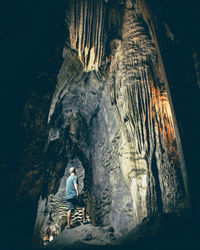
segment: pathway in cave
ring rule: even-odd
[[[85,246],[93,248],[93,247],[102,246],[114,245],[117,243],[115,243],[117,238],[112,227],[97,227],[90,225],[92,224],[85,224],[87,225],[80,224],[82,225],[69,229],[64,229],[61,234],[60,234],[52,241],[47,245],[47,249],[62,249],[66,247],[75,247],[80,248]]]

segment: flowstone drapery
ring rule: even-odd
[[[129,0],[123,5],[123,20],[122,25],[112,26],[116,28],[113,36],[109,35],[109,48],[105,53],[105,25],[106,19],[105,15],[110,7],[111,13],[107,18],[114,20],[115,13],[112,7],[106,6],[105,1],[75,1],[72,5],[70,14],[72,18],[70,24],[70,43],[66,43],[63,53],[64,60],[58,76],[58,83],[53,97],[48,120],[50,130],[46,152],[46,169],[51,165],[52,170],[47,177],[49,181],[47,189],[50,193],[56,181],[53,170],[59,158],[61,162],[60,178],[68,161],[78,159],[85,172],[84,189],[86,196],[88,212],[93,224],[103,226],[111,226],[120,234],[127,233],[147,216],[153,215],[157,213],[172,213],[185,211],[189,207],[183,179],[180,156],[177,144],[177,137],[174,127],[174,119],[167,89],[167,82],[164,81],[160,58],[153,39],[143,19],[141,11],[137,3]],[[48,157],[50,151],[52,156]]]

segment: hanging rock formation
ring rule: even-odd
[[[62,60],[54,57],[54,64],[60,64],[58,73],[50,71],[56,66],[51,66],[48,73],[43,73],[38,77],[39,85],[51,83],[50,89],[38,94],[36,89],[25,105],[22,125],[21,168],[16,179],[16,201],[24,201],[26,214],[32,209],[32,217],[35,223],[32,239],[32,248],[46,247],[50,249],[64,249],[69,246],[87,247],[112,245],[125,246],[127,242],[140,249],[144,241],[148,249],[149,243],[161,250],[166,242],[166,249],[172,248],[171,243],[176,237],[189,235],[190,225],[187,218],[191,216],[191,192],[189,184],[193,187],[193,201],[196,197],[195,193],[199,175],[190,167],[194,164],[192,155],[198,156],[196,147],[190,149],[190,144],[186,147],[188,138],[195,138],[198,127],[195,122],[196,115],[185,115],[197,103],[199,75],[199,57],[198,38],[194,42],[187,37],[190,25],[173,23],[176,15],[172,6],[177,4],[179,10],[178,1],[166,1],[132,0],[75,0],[66,2],[65,27],[62,31],[64,42],[60,42],[58,50],[62,47]],[[81,223],[81,208],[72,215],[72,223],[76,227],[71,231],[65,229],[67,218],[68,205],[66,201],[65,186],[71,165],[77,168],[81,192],[87,205],[87,217],[91,224],[84,227]],[[193,96],[188,102],[180,96],[184,91]],[[192,125],[197,127],[193,130],[187,127],[188,117],[193,117]],[[161,244],[157,246],[157,237],[161,237]],[[168,6],[168,11],[165,16],[165,8],[161,6]],[[182,229],[183,224],[188,226],[188,230]],[[195,182],[190,176],[193,170]],[[187,124],[182,128],[183,121]],[[187,85],[187,92],[183,89]],[[185,38],[186,44],[182,43]]]
[[[105,2],[102,0],[96,2],[92,0],[78,1],[77,0],[72,4],[71,13],[70,38],[71,44],[71,48],[77,50],[79,58],[83,65],[84,70],[88,71],[93,70],[98,70],[101,63],[102,57],[104,53],[105,39],[105,21],[104,23],[105,15]]]
[[[148,184],[147,193],[147,204],[148,212],[153,213],[156,211],[162,211],[169,212],[179,207],[184,206],[184,190],[180,162],[174,129],[173,119],[165,84],[159,74],[159,63],[153,42],[146,32],[144,22],[136,6],[134,10],[133,7],[128,0],[124,15],[123,36],[123,41],[119,46],[111,62],[111,73],[109,78],[112,94],[111,101],[117,105],[120,117],[125,130],[127,139],[131,148],[129,154],[132,161],[127,161],[124,165],[124,171],[127,175],[126,179],[132,180],[132,187],[133,197],[143,197],[138,190],[141,190],[142,181],[145,178]],[[135,200],[135,207],[142,203]],[[145,198],[139,198],[144,201],[146,196],[143,194]],[[138,181],[140,174],[142,179]],[[137,211],[143,211],[138,208]]]
[[[185,213],[189,211],[189,201],[187,195],[187,183],[181,157],[180,149],[177,143],[179,136],[176,132],[176,123],[173,113],[166,78],[158,48],[155,40],[144,21],[140,7],[137,2],[129,0],[118,4],[122,9],[123,17],[120,24],[116,24],[115,18],[119,13],[112,8],[112,1],[108,7],[104,1],[87,1],[74,1],[71,6],[71,23],[68,22],[70,33],[63,51],[64,60],[58,76],[58,81],[51,105],[48,119],[49,129],[49,134],[44,161],[45,177],[42,196],[39,201],[34,238],[43,238],[49,225],[53,231],[54,237],[62,231],[66,217],[66,209],[63,209],[64,213],[56,217],[52,214],[60,214],[59,207],[55,205],[55,198],[65,203],[65,193],[58,195],[60,189],[64,188],[65,182],[60,180],[69,169],[69,163],[76,167],[78,161],[84,170],[85,177],[82,183],[89,216],[93,225],[106,226],[112,226],[117,234],[122,235],[127,233],[145,218],[160,213]],[[105,22],[110,23],[111,34],[106,35]],[[106,53],[104,49],[106,43],[109,48]]]

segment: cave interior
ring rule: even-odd
[[[33,1],[4,2],[1,15],[3,26],[0,33],[2,44],[2,70],[1,103],[2,111],[0,161],[2,206],[1,207],[1,221],[2,249],[46,249],[64,249],[96,246],[138,249],[199,249],[199,232],[200,214],[199,156],[200,124],[200,28],[200,4],[198,0],[187,1],[183,0],[87,0]],[[68,206],[66,200],[65,187],[70,167],[76,167],[81,191],[86,204],[88,224],[83,231],[81,221],[81,209],[77,209],[71,218],[76,227],[67,233],[66,226]],[[49,245],[48,229],[52,235]]]

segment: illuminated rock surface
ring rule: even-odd
[[[198,124],[196,120],[198,103],[199,60],[198,38],[187,39],[187,46],[182,44],[181,33],[188,35],[188,29],[182,28],[179,22],[173,22],[173,8],[168,8],[169,15],[165,16],[165,10],[161,3],[151,3],[147,0],[131,1],[76,0],[68,2],[67,6],[60,8],[65,12],[65,30],[60,31],[63,35],[62,41],[56,41],[59,45],[56,51],[57,57],[48,59],[52,64],[47,73],[41,72],[37,78],[40,86],[51,83],[47,89],[40,87],[42,91],[35,89],[29,97],[24,108],[21,125],[20,168],[13,180],[16,192],[13,196],[15,201],[22,204],[19,212],[12,215],[14,218],[19,213],[23,217],[28,218],[21,227],[25,231],[25,224],[31,221],[29,225],[33,248],[39,248],[66,249],[70,247],[108,247],[112,245],[116,247],[130,246],[136,249],[170,249],[190,249],[190,242],[197,243],[194,239],[196,231],[192,228],[191,211],[195,214],[199,206],[194,207],[195,191],[198,195],[198,177],[192,155],[197,155],[197,145],[193,148],[185,143],[198,141]],[[71,166],[76,166],[80,184],[80,189],[87,205],[87,217],[91,224],[81,226],[81,208],[72,215],[73,230],[66,230],[67,204],[65,194],[66,181]],[[191,117],[194,130],[187,127],[187,117]],[[191,95],[195,97],[181,100],[181,92],[186,97]],[[20,218],[16,218],[16,225],[20,228]],[[51,242],[48,246],[48,231],[51,235]],[[189,112],[193,106],[195,115]],[[62,56],[58,53],[62,48]],[[188,87],[184,91],[182,85]],[[183,51],[185,58],[180,56]],[[5,163],[4,169],[8,168]],[[64,26],[64,16],[62,20]]]
[[[100,65],[100,59],[92,62],[89,58],[94,56],[86,54],[87,46],[92,48],[91,43],[95,43],[104,30],[103,20],[106,7],[102,4],[95,15],[101,23],[97,34],[90,37],[90,33],[84,30],[96,30],[95,21],[91,27],[86,14],[93,10],[93,5],[88,5],[90,1],[83,2],[75,1],[72,12],[79,11],[73,16],[70,28],[71,49],[67,44],[63,51],[64,60],[58,76],[58,83],[53,97],[48,121],[50,130],[46,152],[46,161],[45,166],[47,170],[53,168],[46,176],[48,181],[46,189],[50,193],[56,182],[55,171],[61,175],[67,162],[77,158],[85,170],[85,196],[87,203],[89,216],[94,225],[105,226],[112,226],[116,232],[122,235],[127,233],[147,216],[157,213],[180,213],[189,211],[189,202],[187,198],[187,192],[182,173],[185,169],[181,165],[180,155],[177,145],[173,117],[167,91],[167,86],[156,49],[153,39],[148,32],[144,22],[138,5],[130,1],[126,1],[123,12],[124,13],[122,29],[117,32],[122,34],[121,39],[114,37],[110,42],[109,67],[106,63],[107,59]],[[44,235],[48,225],[53,228],[55,222],[59,229],[54,232],[54,236],[60,233],[62,225],[57,219],[50,216],[52,212],[50,208],[42,223],[36,220],[36,228],[43,226],[40,233]],[[96,51],[95,55],[99,58],[104,56],[103,51],[96,46]],[[78,56],[73,50],[77,44]],[[61,217],[66,219],[66,213]],[[50,215],[48,222],[45,220]],[[55,169],[59,165],[59,171]]]

